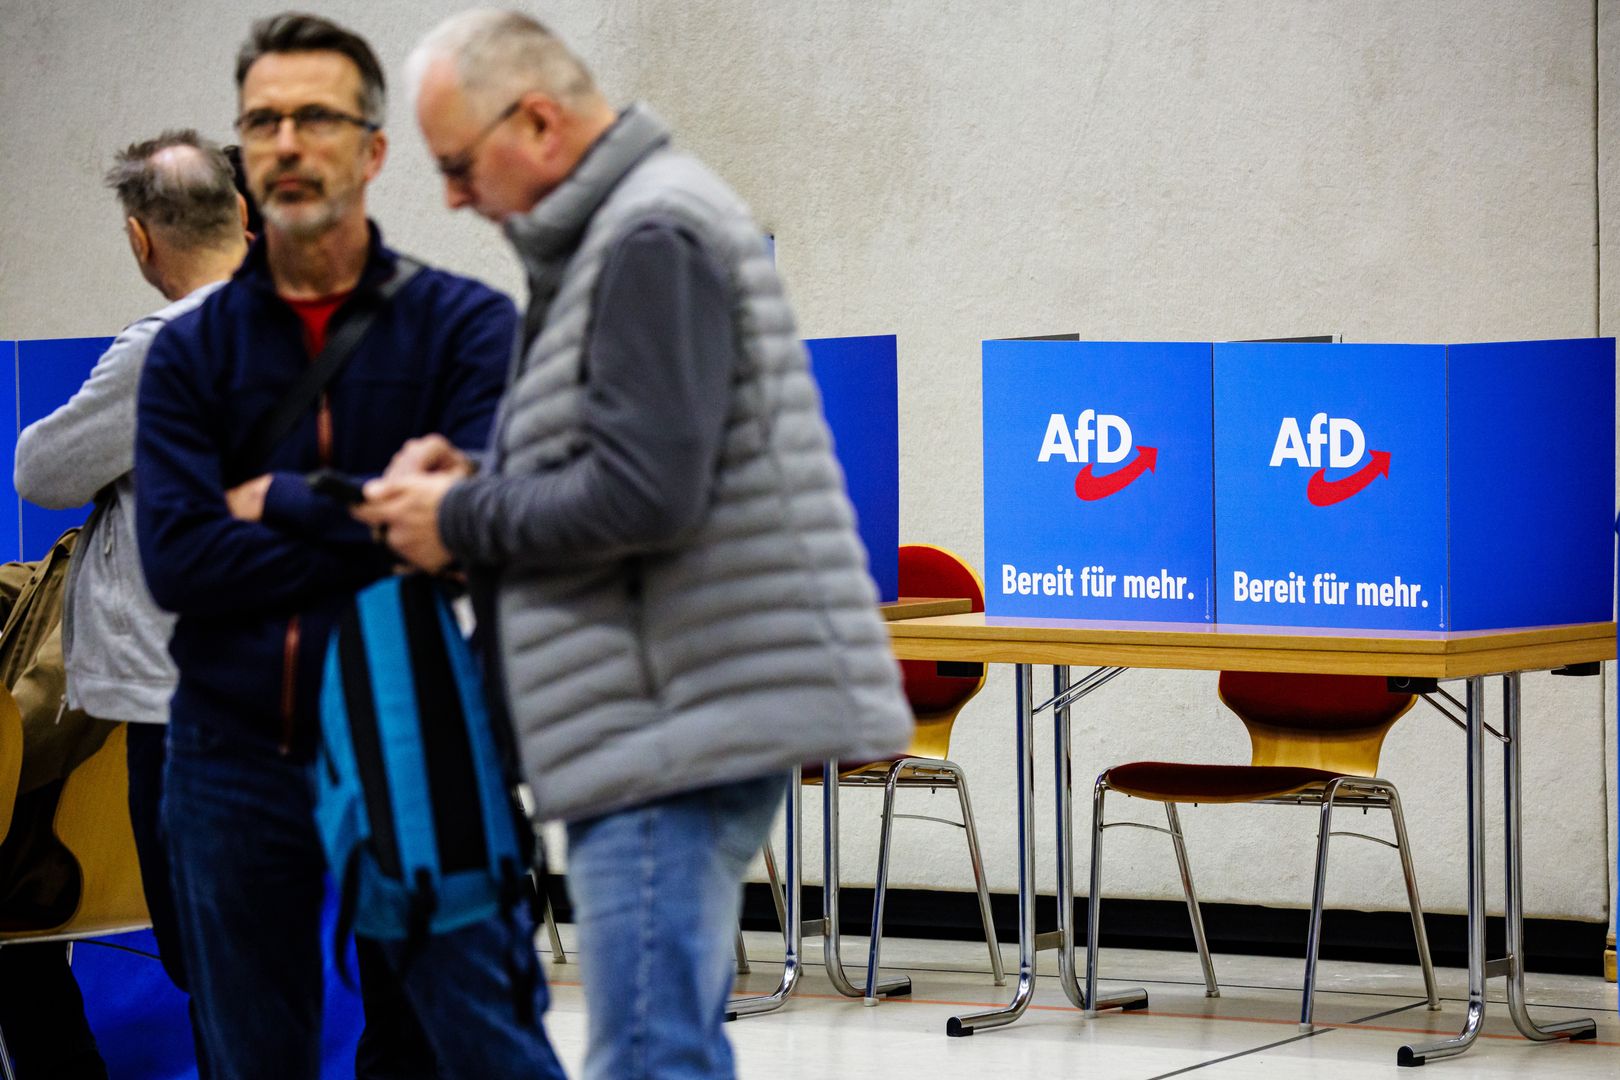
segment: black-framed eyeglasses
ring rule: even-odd
[[[437,166],[443,178],[453,183],[464,184],[469,180],[476,154],[483,141],[519,110],[522,101],[520,97],[505,108],[477,134],[463,150],[454,155],[438,159]]]
[[[235,119],[234,126],[243,141],[267,141],[276,137],[284,120],[291,120],[296,131],[307,136],[317,138],[331,137],[347,126],[356,126],[370,133],[379,130],[380,125],[357,115],[319,105],[311,104],[287,111],[265,108],[249,110]]]

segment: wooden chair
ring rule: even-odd
[[[19,785],[22,749],[21,719],[16,703],[9,693],[0,692],[0,841],[4,840],[9,830]]]
[[[56,925],[0,932],[0,948],[23,943],[68,942],[143,929],[150,926],[129,817],[125,725],[118,725],[98,751],[75,768],[64,785],[53,819],[53,833],[76,861],[82,880],[77,904],[67,918]],[[0,816],[8,826],[16,794],[22,742],[20,717],[10,694],[0,691]],[[0,1035],[0,1073],[11,1076],[10,1059]]]
[[[1376,776],[1381,748],[1389,729],[1415,703],[1415,695],[1388,692],[1383,677],[1366,676],[1225,672],[1220,675],[1219,697],[1245,724],[1251,740],[1251,764],[1230,766],[1139,761],[1110,768],[1095,782],[1085,1001],[1089,1018],[1100,1009],[1142,1007],[1146,999],[1138,992],[1103,1002],[1096,997],[1097,962],[1102,891],[1101,846],[1103,829],[1135,823],[1104,824],[1104,800],[1108,791],[1164,803],[1168,821],[1167,831],[1172,839],[1209,997],[1219,996],[1176,808],[1178,803],[1261,803],[1319,807],[1319,831],[1300,1020],[1301,1030],[1311,1029],[1329,842],[1331,835],[1356,836],[1395,848],[1401,861],[1417,949],[1431,1011],[1440,1008],[1398,791],[1392,783]],[[1357,833],[1332,833],[1331,824],[1335,806],[1386,808],[1392,815],[1394,842]]]
[[[990,909],[990,902],[965,773],[949,756],[950,737],[956,717],[968,701],[982,689],[986,677],[983,665],[937,665],[932,661],[901,661],[904,687],[914,713],[916,727],[912,742],[904,756],[839,770],[839,787],[880,787],[884,790],[879,851],[865,988],[856,988],[843,979],[835,929],[829,928],[828,967],[840,989],[875,1005],[879,994],[890,992],[879,979],[882,925],[893,836],[895,792],[902,787],[955,790],[962,820],[930,819],[964,829],[995,985],[1003,985],[1005,976]],[[967,598],[975,611],[984,611],[984,585],[975,570],[954,553],[931,545],[909,544],[899,548],[899,590],[905,596]],[[821,776],[806,776],[806,784],[822,783]],[[836,891],[839,883],[829,880],[825,888]]]

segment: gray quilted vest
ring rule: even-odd
[[[506,229],[529,275],[531,298],[523,338],[497,423],[490,466],[505,476],[542,472],[589,450],[579,423],[583,351],[591,324],[595,285],[606,254],[618,238],[649,217],[683,222],[730,274],[739,358],[711,502],[702,522],[671,550],[533,569],[510,564],[500,572],[498,595],[499,634],[510,709],[541,819],[581,819],[709,785],[759,776],[806,761],[874,759],[904,750],[912,725],[853,518],[793,316],[758,229],[740,199],[705,166],[670,147],[667,129],[643,106],[634,106],[591,150],[564,183]]]

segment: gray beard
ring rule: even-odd
[[[283,207],[271,200],[261,204],[260,211],[267,223],[279,232],[300,239],[310,239],[324,234],[336,225],[345,215],[351,199],[329,198],[312,207],[303,203],[295,207]]]

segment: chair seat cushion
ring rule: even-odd
[[[1217,765],[1140,761],[1114,767],[1104,774],[1111,788],[1133,796],[1164,802],[1246,802],[1287,795],[1320,785],[1346,774],[1306,767]]]

